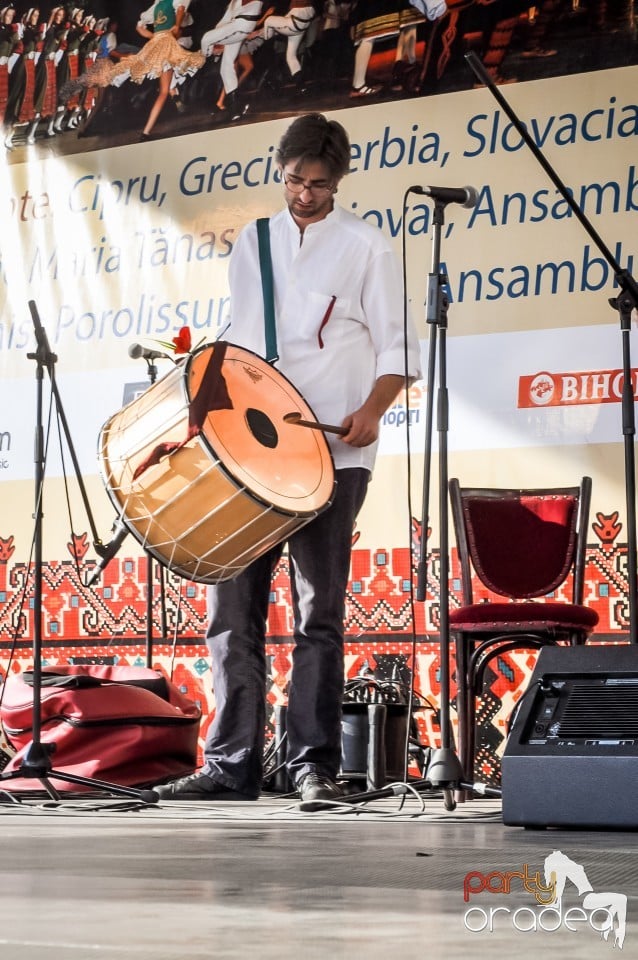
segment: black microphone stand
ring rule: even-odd
[[[450,714],[449,566],[448,477],[448,444],[449,416],[446,343],[448,301],[443,289],[448,279],[441,269],[441,238],[445,217],[445,207],[449,201],[433,194],[434,204],[431,270],[429,274],[426,304],[426,320],[430,328],[427,380],[426,423],[421,543],[417,572],[417,600],[424,602],[426,595],[427,573],[427,539],[432,451],[435,376],[438,367],[437,410],[437,429],[439,436],[439,515],[440,537],[439,595],[440,679],[440,710],[441,746],[431,751],[424,778],[404,784],[392,784],[373,791],[356,793],[341,799],[347,803],[359,803],[426,790],[441,789],[446,810],[454,810],[456,806],[456,792],[468,790],[492,796],[500,796],[500,791],[463,781],[463,770],[454,746]]]
[[[57,780],[149,803],[157,802],[157,795],[151,790],[141,790],[114,784],[53,769],[51,759],[56,744],[43,743],[41,739],[42,640],[43,526],[43,499],[45,472],[44,426],[43,417],[43,382],[45,369],[49,375],[52,393],[76,471],[79,467],[71,439],[67,421],[63,411],[54,373],[57,356],[51,351],[45,329],[42,325],[34,302],[30,300],[29,305],[35,331],[36,351],[26,356],[36,361],[36,419],[35,436],[34,583],[33,692],[32,724],[33,738],[18,769],[8,772],[0,772],[0,791],[2,783],[13,779],[38,779],[51,799],[57,801],[62,799],[50,780]],[[78,471],[84,502],[88,505],[88,499]]]
[[[447,385],[447,363],[446,340],[448,300],[443,290],[448,278],[441,270],[441,234],[445,219],[445,201],[437,197],[434,204],[431,271],[429,275],[426,305],[426,320],[430,327],[427,390],[425,453],[422,517],[422,532],[417,573],[417,601],[424,602],[426,595],[426,565],[430,488],[434,386],[436,370],[438,366],[437,411],[437,430],[439,438],[439,536],[440,542],[439,579],[440,702],[441,747],[432,751],[426,773],[426,780],[433,787],[442,787],[446,809],[452,810],[455,806],[452,788],[458,786],[463,776],[461,764],[454,748],[450,716],[450,670],[448,471],[449,400]]]
[[[622,345],[623,386],[621,403],[622,411],[622,431],[624,439],[625,486],[627,519],[627,551],[629,630],[629,643],[638,643],[638,593],[636,527],[636,489],[634,448],[635,444],[635,416],[632,383],[630,345],[631,313],[638,305],[638,285],[627,269],[622,268],[555,171],[536,145],[526,129],[494,83],[475,53],[466,53],[466,59],[476,76],[489,90],[511,121],[522,138],[600,251],[612,269],[621,292],[617,298],[610,298],[609,303],[619,314]]]

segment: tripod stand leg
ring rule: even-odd
[[[49,796],[51,800],[57,801],[61,800],[61,796],[46,777],[41,777],[40,781]]]
[[[153,789],[143,789],[123,786],[91,778],[86,778],[63,772],[57,771],[51,771],[49,775],[51,778],[60,780],[64,782],[101,790],[115,795],[139,800],[144,803],[157,803],[159,798]]]
[[[50,780],[56,780],[89,788],[93,791],[102,791],[113,796],[134,799],[146,804],[154,804],[158,802],[158,795],[151,789],[141,789],[119,785],[91,778],[85,778],[60,771],[51,770],[46,774],[38,775],[31,778],[39,781],[51,800],[56,801],[62,801],[63,797],[54,787]],[[0,794],[2,790],[2,784],[14,777],[0,777]],[[16,778],[23,779],[29,779],[23,771],[16,773]]]
[[[92,778],[87,778],[64,771],[59,771],[52,768],[50,758],[54,748],[53,744],[41,743],[34,741],[29,747],[20,767],[7,773],[0,773],[0,791],[3,784],[15,779],[26,780],[38,780],[52,800],[59,801],[63,798],[50,781],[56,780],[127,798],[136,799],[144,803],[155,803],[159,800],[154,790],[123,786]]]
[[[36,361],[36,417],[35,432],[34,577],[33,697],[32,716],[33,741],[27,749],[21,765],[13,770],[0,774],[0,783],[18,779],[38,779],[52,799],[59,800],[60,796],[49,781],[59,780],[148,802],[156,802],[158,798],[154,791],[137,789],[80,777],[52,769],[50,757],[55,746],[41,741],[42,656],[43,570],[43,497],[46,461],[46,446],[44,441],[43,394],[44,371],[48,372],[51,385],[51,390],[77,472],[79,468],[56,384],[54,371],[57,357],[51,350],[47,334],[42,324],[34,301],[30,301],[29,306],[32,317],[36,342],[36,351],[26,356]]]

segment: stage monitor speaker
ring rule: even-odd
[[[502,814],[505,825],[532,827],[595,828],[638,829],[638,646],[630,644],[569,647],[548,646],[541,649],[530,683],[520,703],[502,758]]]

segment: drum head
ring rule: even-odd
[[[285,414],[297,413],[304,419],[316,421],[314,413],[286,377],[261,358],[247,350],[228,344],[221,369],[233,409],[213,410],[207,414],[201,433],[201,439],[236,482],[264,502],[279,510],[299,515],[312,514],[324,508],[331,498],[334,485],[334,471],[331,453],[322,431],[285,422]],[[209,345],[190,357],[187,375],[187,390],[190,400],[196,395],[214,348]]]

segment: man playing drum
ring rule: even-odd
[[[380,420],[403,386],[420,376],[419,342],[410,322],[405,339],[402,280],[398,260],[382,232],[336,203],[335,194],[350,165],[350,143],[342,125],[315,113],[297,117],[282,136],[277,152],[286,206],[269,221],[279,370],[299,389],[319,420],[343,428],[328,438],[334,459],[336,486],[331,504],[287,539],[294,613],[294,646],[286,721],[288,774],[302,800],[320,804],[340,798],[337,778],[341,760],[341,721],[344,684],[344,616],[354,523],[363,502],[375,460]],[[253,800],[260,794],[264,748],[266,673],[265,642],[271,575],[284,547],[280,544],[251,563],[237,577],[208,587],[209,622],[207,639],[211,654],[216,711],[207,735],[203,768],[191,775],[155,788],[161,800]],[[230,263],[231,321],[229,340],[264,357],[267,352],[257,226],[253,221],[239,235]]]

